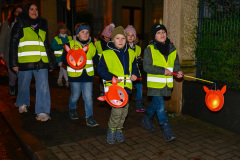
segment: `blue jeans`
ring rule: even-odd
[[[142,83],[135,83],[134,85],[136,89],[136,100],[142,100],[142,90],[143,88]]]
[[[16,102],[16,106],[19,107],[25,104],[25,105],[30,106],[30,85],[32,77],[33,74],[35,78],[36,97],[35,108],[35,113],[37,114],[41,113],[45,113],[49,114],[50,112],[50,108],[51,104],[49,87],[48,78],[48,69],[39,69],[41,70],[36,70],[20,71],[17,73],[18,77],[18,93]]]
[[[147,110],[147,114],[152,115],[156,114],[154,113],[156,112],[160,125],[165,124],[163,123],[168,122],[168,118],[167,117],[165,114],[165,106],[163,96],[153,96],[152,101]]]
[[[86,117],[84,118],[87,118],[93,115],[93,97],[92,99],[93,93],[92,94],[93,86],[93,82],[70,82],[71,93],[69,103],[69,109],[76,109],[78,100],[82,91],[82,95],[84,102]]]

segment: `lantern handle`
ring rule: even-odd
[[[209,81],[202,79],[190,76],[184,75],[181,76],[184,77],[185,77],[194,79],[199,80],[210,83],[213,83],[214,86],[215,82]],[[176,73],[172,72],[172,75],[176,75],[177,77],[178,73]]]

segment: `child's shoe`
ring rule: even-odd
[[[9,94],[10,96],[14,96],[16,93],[16,91],[15,86],[9,86]]]
[[[28,112],[27,109],[27,104],[26,106],[25,104],[21,106],[17,109],[19,109],[19,113]]]
[[[70,109],[69,112],[70,116],[72,120],[75,120],[79,118],[77,114],[75,109]]]
[[[176,138],[172,132],[170,124],[168,122],[164,123],[162,126],[161,124],[161,129],[163,133],[165,141],[168,142],[170,142],[176,140]]]
[[[149,115],[146,113],[145,113],[142,119],[141,124],[144,128],[150,132],[154,132],[155,130],[152,124],[153,119],[153,115]]]
[[[89,116],[91,117],[86,118],[86,125],[90,127],[94,127],[99,125],[93,118],[93,116]]]
[[[143,101],[141,100],[136,100],[136,112],[141,112],[142,113],[146,111],[146,110],[143,106]]]
[[[108,144],[115,144],[116,138],[116,129],[114,128],[108,128],[107,135],[107,140]]]
[[[63,86],[62,79],[59,78],[57,81],[58,86]]]
[[[116,131],[116,137],[117,141],[121,143],[121,142],[125,142],[126,139],[125,138],[122,132],[122,129],[121,128],[117,128]]]

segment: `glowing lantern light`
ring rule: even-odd
[[[112,84],[113,85],[109,86],[108,92],[105,92],[105,96],[101,96],[97,98],[98,100],[103,101],[107,101],[107,103],[114,107],[119,108],[120,108],[126,105],[128,101],[128,95],[124,88],[121,87],[117,85],[117,81],[115,77],[113,77],[112,80]]]
[[[224,97],[223,95],[226,91],[226,85],[220,90],[222,91],[218,90],[214,91],[215,90],[210,90],[206,87],[205,86],[203,87],[206,93],[205,100],[205,102],[208,108],[212,111],[218,111],[223,107],[224,101]]]
[[[74,49],[70,49],[68,45],[65,45],[65,48],[68,53],[67,54],[67,61],[70,67],[76,70],[78,70],[82,69],[85,65],[87,60],[86,53],[84,53],[88,50],[88,46],[86,46],[82,49],[80,49],[80,48],[76,50]]]

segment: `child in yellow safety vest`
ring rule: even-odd
[[[129,48],[130,48],[134,50],[137,61],[137,63],[138,69],[140,65],[142,65],[141,51],[141,47],[135,44],[136,36],[136,32],[135,28],[131,25],[128,25],[125,29],[127,36],[127,40]],[[145,112],[145,108],[143,107],[142,92],[143,87],[142,84],[141,80],[136,80],[138,81],[133,82],[134,87],[135,85],[136,91],[136,112]],[[140,69],[139,72],[140,74]]]
[[[173,77],[172,72],[178,72],[177,78],[182,78],[183,73],[180,69],[179,59],[177,53],[175,46],[170,41],[167,37],[167,30],[165,26],[161,24],[154,24],[151,29],[151,33],[153,40],[145,50],[144,52],[143,67],[144,70],[147,74],[147,78],[148,96],[153,96],[152,101],[143,117],[141,124],[144,128],[150,132],[156,131],[152,125],[153,116],[156,112],[163,135],[166,142],[172,141],[176,139],[175,135],[173,134],[167,117],[165,114],[165,106],[163,96],[171,96],[171,91],[173,87]]]
[[[69,85],[67,71],[62,65],[62,61],[61,60],[63,52],[64,46],[67,43],[71,40],[72,40],[72,38],[68,29],[67,30],[67,25],[63,22],[59,22],[57,25],[57,33],[55,33],[55,36],[52,41],[51,47],[54,51],[54,54],[56,58],[56,62],[58,63],[59,69],[59,76],[57,82],[57,83],[59,86],[63,86],[62,77],[64,77],[66,82],[65,86],[68,87],[69,87]]]
[[[119,26],[113,30],[111,37],[111,41],[107,42],[107,50],[103,51],[102,55],[99,62],[98,69],[98,73],[105,83],[106,86],[110,85],[110,81],[111,81],[113,76],[117,78],[118,85],[124,88],[129,95],[132,91],[132,81],[134,81],[140,77],[136,62],[135,54],[133,50],[128,48],[126,44],[126,34],[123,27]],[[108,123],[107,142],[110,144],[114,144],[116,141],[121,142],[125,142],[125,137],[123,136],[122,129],[128,112],[129,102],[124,107],[118,108],[112,107],[110,118]],[[107,89],[107,87],[104,88]]]

